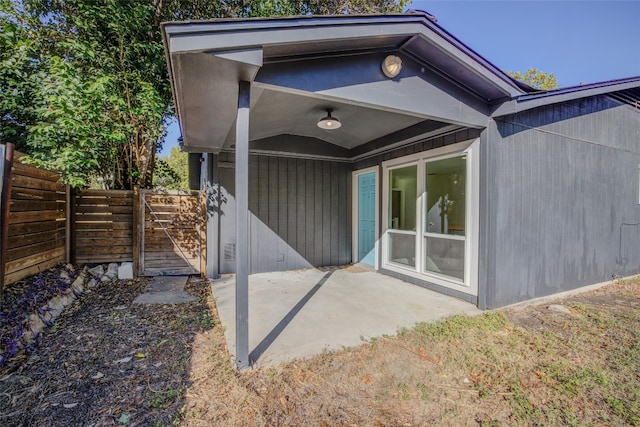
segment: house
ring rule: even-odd
[[[166,23],[163,30],[172,87],[183,138],[183,149],[201,159],[203,183],[212,193],[209,206],[207,255],[209,276],[234,272],[240,290],[251,273],[363,262],[383,273],[478,304],[481,309],[495,308],[640,272],[640,77],[605,82],[542,92],[517,82],[437,24],[433,16],[418,12],[389,15],[279,18]]]

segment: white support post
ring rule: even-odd
[[[249,264],[249,237],[248,184],[249,136],[250,82],[240,80],[239,85],[238,109],[236,125],[235,172],[236,218],[236,234],[237,238],[236,247],[236,364],[239,369],[249,368],[248,329],[248,286]]]

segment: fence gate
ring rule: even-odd
[[[168,275],[180,275],[199,274],[205,270],[205,229],[206,219],[205,199],[202,191],[184,192],[170,192],[160,193],[147,190],[140,190],[139,209],[141,219],[139,261],[141,274],[145,276]]]

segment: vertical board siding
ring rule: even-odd
[[[288,270],[308,267],[344,264],[351,261],[350,219],[350,190],[351,168],[349,164],[313,160],[251,155],[250,159],[249,180],[254,189],[250,189],[250,255],[251,273]],[[234,183],[231,174],[221,174],[221,185],[232,200]],[[220,246],[235,242],[235,235],[222,232]],[[225,211],[225,215],[221,216],[221,230],[229,229],[229,219],[233,212]],[[221,262],[221,274],[234,272],[234,264]],[[236,209],[231,200],[226,203]]]
[[[308,254],[314,265],[323,265],[323,249],[326,242],[323,239],[324,231],[323,216],[324,193],[323,191],[324,187],[322,169],[322,162],[313,162],[314,172],[314,189],[312,206],[314,210],[314,232],[315,234],[313,242],[313,253]]]
[[[599,96],[539,108],[497,119],[490,139],[492,158],[488,160],[489,175],[487,192],[492,203],[488,229],[496,248],[489,256],[487,276],[496,278],[487,285],[487,306],[491,308],[551,294],[640,272],[640,226],[626,225],[640,223],[639,186],[640,144],[640,115],[637,110],[604,96]]]
[[[75,192],[75,237],[72,243],[74,245],[75,261],[79,263],[93,263],[133,261],[133,191],[127,190],[83,190]]]
[[[318,189],[322,196],[321,208],[322,212],[321,216],[322,226],[322,258],[321,265],[332,265],[331,252],[331,243],[332,239],[331,226],[332,211],[331,206],[331,164],[327,162],[320,163],[322,170],[322,186]]]
[[[351,247],[351,221],[338,221],[338,257],[337,264],[341,265],[351,262],[351,251],[346,248]],[[351,205],[348,189],[352,186],[346,180],[342,179],[337,181],[338,217],[341,218],[351,218],[351,213],[349,208]],[[347,166],[343,164],[338,164],[338,168],[337,175]]]
[[[263,218],[264,224],[268,224],[269,210],[269,157],[257,157],[255,161],[251,162],[251,166],[249,170],[250,176],[259,176],[259,182],[258,198],[257,202],[258,204],[257,211],[252,209],[252,213],[257,214],[257,218]],[[259,253],[270,252],[274,251],[269,246],[268,234],[266,232],[269,228],[261,227],[257,223],[255,227],[251,229],[252,235],[257,235],[256,239],[259,243],[255,246],[252,246],[252,254],[255,249]],[[252,257],[252,262],[251,269],[259,271],[269,271],[269,257]]]
[[[315,209],[316,205],[315,200],[315,171],[314,162],[311,160],[303,160],[305,168],[305,175],[304,186],[306,190],[305,195],[305,221],[306,225],[305,234],[305,250],[303,255],[307,261],[313,265],[319,265],[315,257],[315,242],[317,242],[316,237],[315,230],[317,223],[315,219]]]
[[[268,202],[268,220],[267,225],[273,230],[277,230],[279,225],[278,209],[279,207],[279,171],[278,158],[274,157],[269,157],[268,160]],[[286,185],[286,182],[281,184]]]
[[[330,168],[330,228],[331,234],[330,255],[329,265],[340,265],[340,253],[339,242],[342,237],[340,234],[339,223],[340,204],[339,191],[339,165],[333,164],[329,164]]]
[[[220,191],[221,195],[220,210],[220,232],[219,237],[220,241],[219,252],[219,265],[220,273],[226,273],[235,271],[235,266],[236,260],[235,255],[236,233],[236,224],[235,209],[236,209],[234,184],[235,176],[235,171],[227,164],[223,165],[221,164],[219,170]],[[250,224],[253,233],[255,224]]]
[[[276,258],[276,265],[275,270],[288,270],[287,264],[291,257],[288,251],[288,245],[284,243],[290,241],[288,225],[288,191],[290,184],[288,178],[288,167],[287,163],[288,159],[284,158],[278,158],[278,175],[277,179],[278,185],[278,208],[277,212],[278,220],[278,233],[282,240],[278,240],[277,249],[277,253],[279,257]],[[292,239],[295,240],[295,235]]]
[[[468,140],[479,136],[481,131],[474,129],[465,129],[446,136],[435,138],[358,161],[355,165],[349,163],[255,155],[250,156],[249,180],[250,184],[249,199],[250,213],[251,273],[287,270],[315,266],[323,266],[347,264],[352,261],[351,176],[352,170],[378,165],[383,161],[407,154]],[[233,233],[224,231],[236,229],[232,219],[234,207],[234,181],[231,173],[220,173],[220,183],[224,194],[228,199],[220,217],[220,273],[234,273],[234,261],[224,260],[224,246],[236,243]],[[228,166],[232,156],[222,153],[219,159]]]
[[[27,276],[31,275],[65,261],[66,210],[66,186],[60,183],[58,174],[21,163],[17,158],[12,167],[10,210],[6,256],[5,285],[9,285]]]
[[[466,141],[480,137],[481,129],[462,129],[451,134],[434,138],[424,141],[419,141],[406,147],[396,149],[380,154],[360,160],[355,162],[353,170],[358,170],[380,165],[385,161],[405,156],[406,155],[420,152],[448,145]]]
[[[297,184],[298,184],[296,159],[287,159],[287,173],[286,177],[288,186],[288,195],[289,195],[287,207],[287,222],[284,227],[287,227],[287,241],[293,242],[293,247],[298,247],[297,230],[297,226],[296,222],[297,218]],[[287,263],[287,268],[292,269],[296,268],[296,264],[292,262],[293,260],[293,254],[289,253],[285,260]],[[289,246],[286,250],[290,251]]]
[[[296,227],[296,243],[295,247],[306,251],[307,246],[306,239],[307,230],[306,215],[307,208],[306,201],[306,175],[305,160],[299,159],[295,159],[296,169],[296,190],[297,188],[296,197],[296,219],[295,223]]]

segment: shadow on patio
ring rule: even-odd
[[[396,334],[399,328],[414,326],[417,322],[437,320],[460,313],[477,314],[481,312],[472,304],[425,289],[357,266],[329,269],[314,269],[255,274],[249,277],[249,359],[252,365],[267,366],[360,344],[374,337]],[[220,280],[212,281],[212,289],[223,326],[230,353],[235,354],[235,276],[226,274]]]

